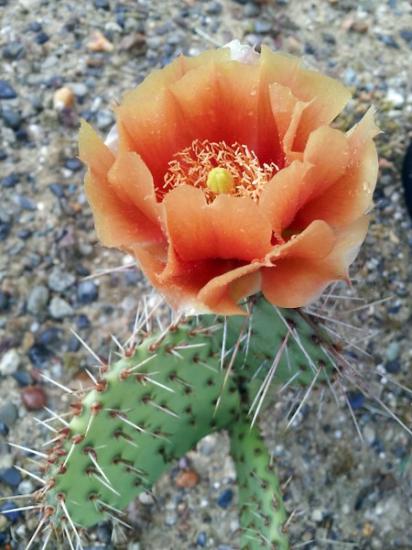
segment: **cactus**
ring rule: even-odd
[[[261,536],[252,538],[244,530],[242,548],[259,549],[266,539],[282,550],[287,547],[287,538],[281,528],[286,517],[276,476],[268,467],[270,459],[256,428],[251,429],[247,411],[257,413],[271,385],[289,384],[312,385],[317,379],[329,376],[333,367],[329,355],[319,343],[324,337],[299,310],[277,310],[262,298],[256,298],[248,303],[250,310],[247,316],[221,317],[207,316],[173,325],[164,333],[148,337],[135,349],[125,353],[121,359],[104,369],[94,388],[80,401],[73,403],[73,417],[68,427],[62,430],[49,454],[45,470],[46,484],[39,494],[44,503],[43,514],[55,524],[68,521],[71,529],[77,531],[75,526],[88,527],[118,513],[140,492],[150,489],[162,473],[206,435],[214,430],[229,429],[231,434],[232,452],[236,462],[242,502],[241,521],[243,526],[255,525]],[[270,505],[274,497],[278,506],[272,516]],[[256,510],[243,508],[251,498]],[[332,344],[324,339],[325,345],[333,352]],[[255,484],[250,476],[257,476]]]
[[[239,509],[241,532],[241,548],[245,550],[263,550],[269,548],[275,548],[279,550],[289,550],[289,544],[285,526],[287,518],[287,514],[283,502],[280,486],[272,460],[256,427],[250,428],[250,420],[244,415],[233,427],[230,432],[231,446],[231,453],[236,465],[237,479],[239,490]]]

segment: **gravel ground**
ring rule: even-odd
[[[90,212],[82,190],[82,165],[77,161],[76,139],[79,117],[84,117],[105,134],[114,121],[109,107],[153,68],[167,63],[181,52],[193,54],[236,37],[251,44],[263,43],[304,57],[306,64],[343,80],[354,91],[354,98],[339,121],[344,128],[357,120],[371,102],[375,104],[383,133],[378,139],[382,165],[371,229],[354,271],[354,284],[337,308],[340,317],[368,330],[351,330],[349,336],[372,355],[367,361],[353,346],[353,365],[365,375],[372,398],[366,398],[355,388],[337,395],[338,404],[327,389],[317,389],[302,409],[291,430],[285,431],[287,415],[296,395],[278,395],[262,417],[269,447],[278,461],[285,482],[287,507],[296,514],[290,528],[296,549],[412,549],[412,488],[411,435],[392,418],[392,410],[405,426],[412,426],[411,396],[404,386],[412,386],[411,260],[412,227],[403,202],[400,175],[401,158],[412,135],[412,5],[406,0],[279,0],[255,2],[243,0],[117,0],[0,0],[0,496],[31,492],[35,485],[12,465],[29,465],[27,458],[6,444],[8,440],[39,447],[46,436],[33,421],[47,400],[52,409],[64,410],[65,399],[41,382],[40,373],[77,384],[82,378],[79,368],[91,362],[69,330],[72,326],[104,357],[111,347],[110,334],[125,337],[139,302],[150,294],[139,272],[131,269],[84,281],[88,274],[127,264],[127,258],[97,246]],[[128,516],[136,529],[125,533],[104,524],[89,533],[89,548],[121,548],[151,550],[211,548],[221,550],[238,549],[235,475],[225,434],[208,437],[155,487],[156,502],[147,495],[129,507]],[[0,502],[0,548],[23,548],[35,526],[35,518],[16,514],[7,520]],[[177,478],[188,469],[197,481],[192,488],[177,488]],[[387,300],[351,313],[346,311],[387,297]],[[344,399],[351,403],[363,443]]]

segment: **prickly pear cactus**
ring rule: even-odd
[[[287,384],[311,385],[317,380],[330,375],[333,368],[330,357],[334,347],[299,310],[278,310],[259,297],[249,304],[249,312],[247,316],[224,318],[205,316],[199,321],[184,321],[159,335],[152,335],[115,363],[101,370],[94,389],[72,405],[73,416],[68,426],[61,431],[50,451],[45,469],[46,484],[39,494],[42,500],[44,517],[59,525],[61,521],[66,522],[80,541],[77,527],[88,527],[112,516],[117,516],[136,495],[150,488],[175,461],[196,445],[201,438],[214,430],[229,429],[240,486],[242,537],[242,548],[261,549],[268,540],[273,548],[288,549],[287,537],[282,528],[286,518],[276,475],[270,466],[270,458],[254,424],[271,386]]]

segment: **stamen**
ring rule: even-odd
[[[168,191],[182,184],[191,185],[204,190],[207,201],[211,203],[219,192],[231,193],[237,196],[247,196],[257,202],[263,188],[280,169],[275,163],[261,165],[255,153],[246,146],[236,143],[229,145],[223,141],[217,142],[194,140],[191,145],[176,153],[169,163],[169,168],[165,175],[163,188],[158,191],[160,201]],[[223,173],[223,188],[217,181]],[[210,186],[210,175],[212,175],[212,181]]]

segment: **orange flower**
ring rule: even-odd
[[[180,57],[164,69],[155,71],[139,86],[127,94],[116,110],[117,124],[104,143],[87,123],[83,123],[80,134],[80,157],[87,165],[86,192],[94,214],[97,234],[104,245],[123,249],[134,256],[149,279],[174,306],[229,314],[242,313],[238,303],[243,298],[261,290],[269,301],[281,307],[301,307],[317,297],[331,281],[348,278],[348,269],[365,237],[378,168],[373,138],[378,132],[371,109],[351,131],[344,133],[329,126],[350,98],[349,92],[337,81],[301,67],[297,58],[272,52],[264,46],[260,55],[239,43],[231,43],[228,47],[206,52],[194,58]]]

